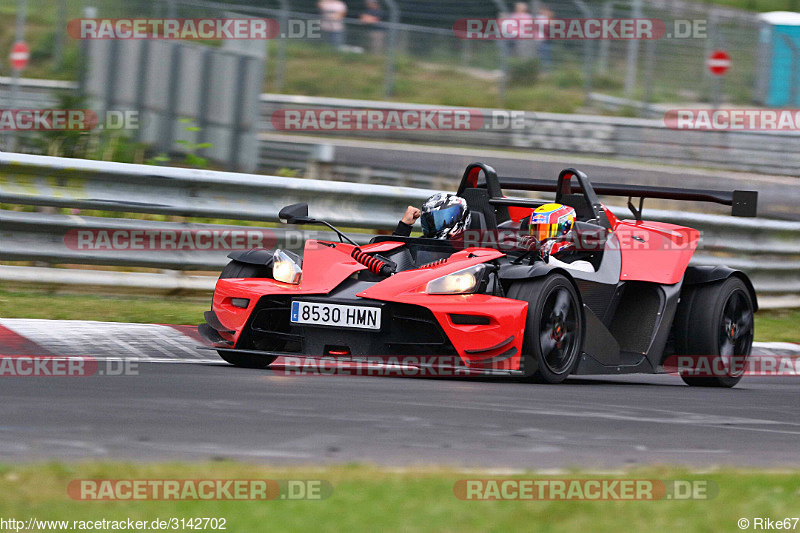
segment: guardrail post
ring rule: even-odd
[[[275,70],[275,91],[280,92],[284,89],[287,55],[287,41],[289,33],[289,12],[290,8],[288,0],[279,0],[280,4],[280,30],[285,35],[279,35],[279,39],[277,45],[277,58]]]
[[[198,144],[202,144],[206,142],[208,138],[209,110],[209,103],[213,74],[213,49],[207,48],[203,50],[202,61],[202,67],[198,112],[198,121],[199,133]],[[204,156],[206,151],[203,147],[199,151],[199,155]]]
[[[174,124],[177,117],[175,110],[178,106],[179,96],[178,92],[181,75],[181,51],[179,43],[173,42],[170,48],[169,72],[172,74],[169,79],[168,86],[167,104],[165,112],[162,118],[159,140],[159,148],[169,154],[172,150],[172,146],[174,138]]]
[[[645,56],[646,60],[645,65],[645,82],[643,98],[643,105],[640,109],[642,114],[646,116],[650,115],[650,106],[652,98],[652,92],[654,72],[656,40],[647,40],[645,47]]]
[[[471,50],[471,41],[467,39],[461,39],[461,62],[462,66],[468,66],[471,60],[472,55]]]
[[[245,88],[247,77],[247,71],[251,58],[242,55],[238,60],[236,94],[231,127],[231,135],[229,148],[227,169],[232,170],[236,170],[239,166],[240,160],[239,151],[242,130],[241,123],[244,117],[244,107],[246,99],[246,92]]]
[[[107,63],[107,67],[105,85],[104,106],[106,111],[113,109],[116,103],[115,99],[116,89],[117,69],[119,65],[119,55],[120,41],[116,39],[112,39],[108,42],[109,50],[109,58]]]
[[[56,25],[56,35],[54,40],[53,55],[53,61],[55,70],[60,70],[63,62],[63,53],[65,46],[65,29],[67,25],[67,11],[66,0],[58,0],[58,7]]]
[[[624,91],[625,97],[629,99],[633,97],[633,93],[635,89],[637,78],[639,43],[639,39],[630,39],[628,45],[626,67],[626,74],[624,86]],[[642,17],[642,0],[632,0],[632,17],[637,19]]]
[[[87,81],[89,65],[90,47],[93,40],[86,39],[79,42],[79,54],[78,93],[81,98],[86,95],[87,87]],[[83,9],[82,13],[85,18],[97,18],[97,8],[87,6]]]
[[[503,40],[498,40],[497,42],[499,63],[500,63],[501,75],[498,85],[499,102],[502,106],[505,100],[505,95],[508,83],[508,44]],[[504,0],[492,0],[498,11],[498,18],[506,15],[510,13],[509,9]]]
[[[598,71],[602,73],[607,71],[610,45],[610,40],[604,39],[600,41],[599,50]],[[613,14],[613,0],[608,0],[603,5],[601,18],[610,19]]]
[[[593,76],[593,49],[592,42],[586,38],[583,43],[584,53],[584,74],[583,85],[585,100],[587,104],[589,103],[592,86]],[[574,3],[582,13],[583,16],[588,19],[593,17],[593,11],[581,0],[573,0]]]
[[[390,24],[388,40],[386,51],[386,55],[384,87],[384,94],[385,98],[390,98],[394,93],[394,81],[397,41],[397,29],[400,19],[400,10],[396,0],[385,0],[390,12]]]
[[[142,141],[144,136],[143,128],[141,125],[147,106],[147,74],[148,70],[147,66],[149,61],[151,41],[146,39],[139,42],[139,59],[137,67],[137,79],[136,102],[137,111],[139,115],[140,125],[136,132],[136,137],[137,141]]]

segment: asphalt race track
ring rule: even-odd
[[[416,172],[422,175],[434,174],[453,178],[449,188],[455,188],[468,163],[479,161],[492,165],[501,176],[549,178],[554,180],[562,169],[573,166],[587,173],[591,180],[597,183],[617,183],[658,186],[707,188],[717,190],[745,189],[759,191],[758,216],[798,221],[800,217],[797,207],[800,191],[797,179],[793,177],[719,170],[679,167],[656,163],[596,158],[571,154],[548,154],[459,147],[435,147],[410,144],[305,136],[267,134],[260,138],[287,141],[301,140],[329,144],[335,146],[335,163],[346,167],[359,168],[390,169],[411,176]],[[731,209],[706,203],[676,202],[662,202],[659,208],[721,214],[729,214]],[[624,198],[617,198],[608,205],[624,205]],[[658,201],[648,201],[645,206],[656,206]]]
[[[42,321],[0,320],[0,355],[19,355],[32,348],[40,353],[73,356],[79,351],[98,358],[100,371],[89,377],[1,377],[0,461],[105,458],[143,460],[239,459],[243,461],[303,464],[367,462],[398,466],[446,464],[477,468],[550,469],[582,465],[598,469],[650,463],[786,466],[800,464],[797,447],[800,437],[797,394],[800,377],[747,377],[734,389],[693,389],[671,376],[644,376],[575,378],[560,386],[530,385],[507,378],[424,378],[365,376],[286,376],[280,367],[268,370],[239,369],[218,361],[214,352],[191,351],[195,343],[188,330],[161,326]],[[101,375],[109,363],[102,357],[129,361],[128,375]]]

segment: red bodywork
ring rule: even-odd
[[[695,229],[661,222],[628,220],[619,220],[608,208],[604,207],[605,213],[611,227],[611,231],[616,235],[619,242],[622,259],[622,266],[620,276],[620,281],[642,281],[669,285],[677,283],[682,279],[700,239],[700,232]],[[534,209],[530,208],[510,207],[509,212],[515,223],[530,216]]]
[[[519,364],[527,307],[526,302],[482,294],[458,295],[429,295],[424,292],[429,281],[470,266],[499,258],[505,255],[497,250],[472,248],[460,251],[452,255],[445,264],[435,268],[418,269],[400,272],[362,292],[358,296],[380,301],[403,303],[426,307],[431,311],[463,360],[467,364],[493,357],[514,347],[518,355],[502,361],[493,368],[516,369]],[[268,279],[219,279],[214,296],[213,308],[221,323],[234,333],[221,332],[223,337],[236,343],[250,314],[260,297],[269,294],[326,295],[350,276],[366,267],[351,258],[352,245],[337,243],[334,249],[317,241],[308,241],[305,245],[302,282],[298,285],[291,285]],[[464,314],[488,317],[489,325],[461,325],[453,323],[449,314]],[[365,253],[384,252],[403,245],[394,241],[361,246]],[[248,298],[251,304],[245,309],[233,306],[231,302],[232,298]]]
[[[485,365],[489,368],[511,370],[519,368],[528,306],[527,302],[484,294],[452,295],[429,295],[424,290],[429,281],[476,264],[492,261],[504,256],[502,252],[487,248],[469,248],[455,253],[443,265],[399,272],[361,292],[357,296],[374,300],[422,306],[430,310],[466,365],[475,365],[516,348],[514,356]],[[329,243],[311,240],[305,244],[302,282],[298,285],[285,284],[271,279],[220,279],[217,284],[212,307],[220,321],[230,332],[220,332],[224,339],[236,343],[254,307],[262,296],[270,294],[311,295],[326,295],[355,273],[367,268],[350,256],[354,246],[337,242],[333,248]],[[661,284],[673,284],[680,281],[699,240],[699,231],[665,223],[619,220],[606,208],[612,230],[618,237],[622,255],[621,281],[643,281]],[[404,245],[400,242],[387,241],[360,247],[366,253],[384,253]],[[469,315],[486,317],[489,323],[479,325],[455,324],[451,314]],[[232,298],[247,298],[251,302],[246,310],[232,305]]]

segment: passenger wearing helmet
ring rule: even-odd
[[[589,261],[578,260],[569,262],[562,261],[569,252],[575,252],[574,230],[576,219],[575,209],[569,206],[555,203],[550,203],[535,208],[528,221],[528,233],[538,246],[540,256],[548,265],[590,272],[596,271]],[[557,256],[561,256],[560,260]]]
[[[437,193],[426,200],[421,210],[410,205],[393,234],[399,236],[407,236],[411,234],[413,223],[420,218],[424,237],[438,239],[452,239],[457,238],[470,226],[471,218],[466,201],[462,198],[453,194]]]

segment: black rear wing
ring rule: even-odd
[[[645,198],[716,203],[732,207],[732,216],[743,217],[757,217],[758,192],[743,190],[725,191],[701,189],[690,189],[667,187],[602,183],[591,184],[584,173],[572,168],[564,169],[556,180],[508,177],[498,178],[493,168],[480,163],[473,163],[467,167],[459,189],[459,193],[468,187],[480,187],[488,189],[492,204],[528,206],[533,205],[535,201],[520,199],[503,199],[503,189],[508,190],[546,192],[556,192],[556,203],[563,195],[571,194],[575,188],[583,192],[590,206],[599,206],[597,195],[628,197],[628,205],[637,219],[641,219],[641,209]],[[640,198],[638,211],[631,202],[633,198]],[[578,182],[577,187],[572,184],[571,177],[576,177]]]

